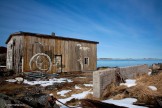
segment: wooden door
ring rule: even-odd
[[[55,55],[55,59],[56,67],[56,72],[58,73],[62,72],[62,55]]]

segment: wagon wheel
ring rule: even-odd
[[[35,63],[36,68],[41,71],[46,71],[47,72],[51,70],[51,67],[52,65],[50,57],[46,54],[42,53],[38,53],[36,54],[31,58],[29,63],[30,69],[31,70],[33,71],[33,67],[32,63]]]

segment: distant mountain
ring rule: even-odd
[[[99,60],[112,60],[112,58],[96,58]]]
[[[162,60],[162,59],[156,58],[97,58],[97,60]]]

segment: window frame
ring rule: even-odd
[[[89,65],[89,57],[84,57],[84,65]]]

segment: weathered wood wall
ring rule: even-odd
[[[17,74],[21,72],[22,72],[22,63],[23,49],[22,51],[23,47],[22,42],[23,41],[23,37],[21,36],[15,36],[11,38],[7,45],[7,59],[6,66],[7,64],[7,69],[11,69],[15,71],[16,73]]]
[[[29,62],[33,55],[37,54],[35,53],[41,53],[39,52],[45,53],[50,56],[51,59],[53,64],[51,69],[50,73],[55,73],[57,70],[57,66],[54,64],[55,60],[55,55],[62,55],[62,71],[64,72],[77,71],[81,71],[81,67],[79,62],[78,61],[79,57],[78,59],[80,52],[82,55],[82,61],[84,65],[83,66],[83,71],[94,70],[96,70],[97,56],[96,45],[95,43],[81,42],[83,41],[66,40],[57,38],[55,39],[51,38],[47,38],[31,36],[22,36],[24,37],[23,46],[23,62],[24,60],[23,67],[24,67],[23,70],[26,71],[30,71]],[[77,44],[79,44],[83,47],[88,47],[88,50],[77,50]],[[89,64],[84,64],[84,58],[87,57],[89,58]],[[39,43],[38,42],[42,44],[43,45],[37,44],[35,43]]]

